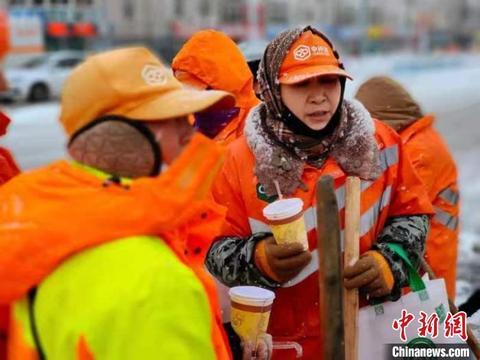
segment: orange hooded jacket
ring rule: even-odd
[[[234,95],[236,100],[236,107],[240,107],[240,112],[214,139],[220,143],[228,144],[243,134],[245,120],[251,108],[259,104],[253,89],[253,76],[247,64],[246,60],[237,46],[228,36],[221,32],[213,30],[204,30],[197,33],[187,41],[173,60],[172,65],[174,72],[179,70],[185,72],[198,79],[212,89],[228,91]]]
[[[12,156],[8,150],[4,148],[0,147],[0,186],[6,182],[11,178],[18,174],[19,170]],[[8,324],[8,306],[0,306],[0,360],[6,359],[6,346],[5,342],[7,334]],[[2,112],[0,112],[0,136],[5,135],[7,127],[11,120]]]
[[[361,101],[373,116],[390,126],[399,133],[406,152],[411,160],[413,166],[427,190],[429,198],[435,209],[435,215],[431,221],[429,233],[426,242],[426,260],[432,268],[437,276],[445,279],[449,297],[453,300],[455,296],[456,264],[457,260],[458,234],[459,198],[457,181],[458,177],[455,162],[441,136],[433,127],[434,119],[432,115],[424,116],[420,106],[401,84],[386,76],[377,76],[370,79],[361,85],[356,95],[357,99]]]
[[[457,182],[457,171],[455,162],[442,138],[433,127],[434,119],[433,115],[427,115],[412,124],[400,132],[401,139],[415,169],[426,188],[430,199],[435,209],[435,215],[432,219],[428,236],[426,242],[426,259],[437,276],[445,279],[449,296],[452,301],[455,297],[456,270],[459,224],[459,192]]]
[[[8,304],[25,296],[29,289],[38,285],[47,277],[65,260],[86,249],[129,236],[144,235],[158,236],[174,251],[180,261],[188,265],[202,283],[210,301],[212,332],[211,337],[218,359],[227,359],[231,357],[222,327],[215,285],[212,278],[204,271],[203,260],[212,237],[218,233],[225,211],[208,198],[209,188],[214,175],[221,164],[222,151],[209,140],[198,135],[167,172],[156,178],[140,178],[125,186],[105,186],[104,180],[81,169],[62,161],[18,177],[6,185],[0,192],[0,202],[6,205],[0,210],[0,304]],[[31,359],[26,356],[19,356],[17,352],[32,353],[18,337],[13,336],[10,345],[18,359]],[[12,334],[20,334],[19,325],[12,321]],[[21,212],[16,211],[19,201],[23,204]],[[92,358],[79,356],[82,360]]]

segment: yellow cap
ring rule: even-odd
[[[170,69],[164,66],[155,55],[146,48],[137,47],[108,51],[90,57],[76,68],[68,78],[63,89],[60,120],[67,134],[71,135],[81,128],[100,117],[108,115],[117,115],[126,117],[133,120],[148,121],[160,121],[187,115],[213,107],[232,107],[235,103],[234,97],[227,92],[214,90],[197,90],[185,88],[179,81],[175,79]]]

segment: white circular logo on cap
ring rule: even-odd
[[[162,85],[166,83],[167,81],[167,76],[168,76],[166,71],[167,70],[162,67],[157,65],[145,65],[142,71],[141,75],[145,82],[149,85]]]
[[[305,45],[300,45],[296,47],[294,51],[294,56],[295,60],[303,61],[308,59],[311,55],[311,52],[310,47],[309,47]]]

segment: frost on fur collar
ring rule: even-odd
[[[276,193],[274,179],[279,182],[283,194],[292,195],[300,187],[304,187],[301,178],[306,163],[293,153],[277,143],[262,127],[262,118],[266,116],[265,104],[260,104],[250,112],[244,130],[248,145],[255,158],[255,174],[269,196]],[[329,156],[333,158],[347,175],[357,176],[366,180],[373,180],[379,177],[381,173],[378,147],[374,136],[375,130],[374,122],[368,112],[362,104],[355,100],[344,100],[342,106],[342,116],[347,118],[348,125],[344,133],[340,135],[340,140],[332,146]]]

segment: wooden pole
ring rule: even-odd
[[[345,360],[344,328],[343,317],[343,274],[341,258],[340,230],[338,214],[338,207],[334,189],[333,177],[323,175],[317,183],[316,191],[317,221],[317,248],[319,259],[319,290],[320,322],[323,346],[323,357],[321,353],[319,358],[325,360]]]
[[[474,354],[475,358],[478,360],[480,359],[480,346],[478,340],[473,333],[469,325],[466,323],[467,329],[467,343]],[[430,279],[437,279],[437,277],[433,270],[423,257],[421,260],[421,265],[424,271],[429,275]],[[448,298],[449,306],[451,314],[456,314],[459,310],[450,298]]]
[[[345,217],[345,238],[344,261],[345,265],[353,265],[359,258],[360,216],[360,179],[357,177],[347,177],[346,182]],[[347,360],[356,360],[358,356],[358,312],[359,304],[358,289],[346,290],[345,288],[344,301],[345,351]]]

